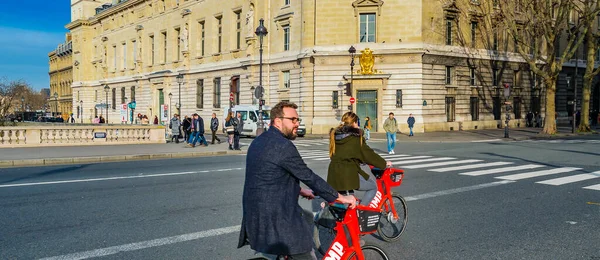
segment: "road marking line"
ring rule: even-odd
[[[488,167],[505,165],[512,164],[512,162],[494,162],[490,163],[483,163],[470,165],[460,166],[450,167],[430,170],[430,171],[439,172],[443,172],[454,171],[470,169],[483,168]]]
[[[414,165],[402,166],[405,168],[412,169],[416,169],[433,167],[450,165],[461,164],[477,162],[483,161],[481,160],[474,159],[470,159],[468,160],[464,160],[445,162],[441,162],[425,164],[418,165]]]
[[[430,198],[447,195],[459,193],[491,187],[506,184],[512,183],[515,181],[506,180],[502,180],[504,181],[499,181],[495,182],[482,184],[471,186],[463,187],[459,188],[440,191],[422,194],[414,196],[404,197],[406,201],[412,201]]]
[[[0,185],[0,188],[15,187],[26,186],[47,185],[54,184],[75,183],[88,182],[101,181],[116,180],[129,179],[142,178],[161,177],[170,176],[185,175],[201,173],[217,172],[238,170],[242,170],[245,168],[230,168],[228,169],[223,169],[209,170],[189,172],[167,173],[161,174],[139,175],[131,176],[111,177],[103,178],[81,179],[68,180],[58,181],[38,182],[32,183],[24,183],[10,184]]]
[[[237,225],[227,227],[174,236],[139,242],[109,247],[81,252],[44,258],[39,259],[41,260],[76,260],[100,257],[131,251],[183,242],[233,233],[237,232],[241,229],[241,225]],[[471,186],[428,193],[408,197],[404,197],[406,201],[413,201],[441,196],[454,194],[491,187],[512,183],[514,182],[505,180],[496,182],[482,184]]]
[[[600,184],[596,184],[598,185],[586,186],[588,187],[582,187],[585,189],[596,190],[600,190]]]
[[[412,155],[400,154],[398,155],[383,155],[380,157],[387,159],[391,159],[401,157],[405,157],[410,156]]]
[[[221,235],[237,232],[239,232],[241,227],[240,225],[208,230],[204,231],[176,236],[168,237],[145,241],[110,247],[75,253],[71,254],[43,258],[40,260],[75,260],[93,258],[111,255],[123,252],[138,250],[147,248],[160,246],[183,242]]]
[[[587,202],[588,205],[599,205],[600,207],[600,203],[592,202]]]
[[[515,166],[511,167],[498,168],[486,170],[473,171],[471,172],[459,173],[459,175],[476,176],[486,175],[490,174],[506,172],[513,171],[538,168],[544,166],[542,165],[528,164],[528,165]]]
[[[389,160],[393,163],[409,160],[416,159],[421,159],[430,158],[433,156],[410,156],[408,157],[396,158]]]
[[[598,178],[600,177],[600,171],[597,171],[597,172],[582,174],[558,178],[542,181],[537,182],[535,183],[543,184],[552,185],[556,186],[566,184],[582,181],[591,179]]]
[[[474,143],[485,142],[494,142],[502,140],[500,139],[489,139],[487,140],[480,140],[470,141]]]
[[[564,167],[562,168],[558,168],[547,170],[536,171],[532,172],[516,174],[504,176],[494,177],[498,179],[511,180],[518,180],[543,176],[561,173],[569,172],[579,170],[582,168]]]
[[[457,158],[447,157],[441,157],[437,158],[424,159],[412,160],[408,160],[404,161],[396,162],[396,164],[401,165],[411,164],[418,163],[426,162],[439,161],[443,161],[456,159]]]

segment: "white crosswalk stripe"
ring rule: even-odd
[[[437,161],[443,161],[455,159],[457,158],[447,157],[440,157],[438,158],[422,159],[414,160],[410,160],[395,162],[395,164],[399,165],[403,165],[419,163]],[[392,162],[394,163],[393,160]]]
[[[473,169],[490,167],[497,166],[513,164],[512,162],[494,162],[490,163],[482,163],[470,165],[460,166],[451,167],[436,169],[429,170],[429,171],[440,172],[457,171],[462,170]]]
[[[413,169],[429,168],[433,167],[444,166],[450,165],[463,164],[476,162],[480,162],[482,160],[471,159],[466,160],[453,161],[445,162],[441,162],[425,164],[415,165],[407,165],[402,168]]]
[[[395,158],[410,156],[411,155],[402,154],[398,154],[400,155],[386,155],[381,157],[387,160],[391,160]]]
[[[491,174],[498,173],[514,171],[529,169],[539,168],[544,166],[542,165],[529,164],[527,165],[515,166],[509,167],[490,169],[486,170],[482,170],[470,172],[460,173],[460,175],[474,176],[478,176]]]
[[[511,180],[518,180],[537,177],[555,174],[562,173],[570,172],[578,170],[581,170],[581,168],[565,167],[561,168],[557,168],[548,170],[544,170],[531,172],[516,174],[504,176],[494,177],[498,179]]]
[[[600,192],[600,184],[596,184],[598,185],[586,186],[588,187],[582,187],[585,189],[595,190],[599,190]]]
[[[421,159],[430,158],[433,156],[408,156],[406,157],[396,158],[389,160],[393,163],[401,162],[402,161],[416,159]]]
[[[558,178],[547,180],[537,182],[535,183],[544,184],[557,186],[559,185],[568,184],[576,182],[583,181],[596,178],[600,178],[600,171],[597,171],[597,172],[582,174],[575,175]]]

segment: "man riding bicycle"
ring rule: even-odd
[[[251,248],[261,254],[268,259],[275,259],[279,256],[286,256],[290,259],[298,260],[303,259],[312,260],[316,259],[313,249],[313,240],[312,231],[308,223],[303,216],[304,212],[298,203],[299,195],[309,198],[313,197],[312,191],[301,188],[299,182],[303,182],[317,194],[329,202],[337,200],[343,203],[349,203],[353,208],[357,202],[353,196],[342,196],[326,182],[307,167],[292,141],[296,138],[299,121],[296,104],[281,101],[271,109],[271,127],[253,141],[247,152],[245,181],[243,195],[243,216],[238,247],[249,244]]]

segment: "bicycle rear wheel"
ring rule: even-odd
[[[405,231],[408,219],[406,202],[402,196],[396,195],[392,195],[392,202],[396,211],[398,218],[394,218],[391,208],[385,209],[385,206],[383,206],[384,210],[380,218],[380,222],[378,228],[378,233],[384,241],[390,242],[398,239],[402,234]],[[383,203],[385,205],[390,202],[387,201]]]
[[[389,260],[389,259],[386,253],[380,248],[376,246],[370,245],[366,245],[361,248],[363,253],[364,257],[364,260],[380,260],[378,259],[385,260]],[[347,259],[348,260],[363,260],[363,259],[359,259],[359,258],[354,251]]]

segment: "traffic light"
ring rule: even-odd
[[[352,96],[351,84],[350,83],[346,83],[345,90],[345,95],[348,96]]]
[[[259,104],[260,106],[264,106],[265,104],[265,100],[261,99],[260,101],[259,99]]]

